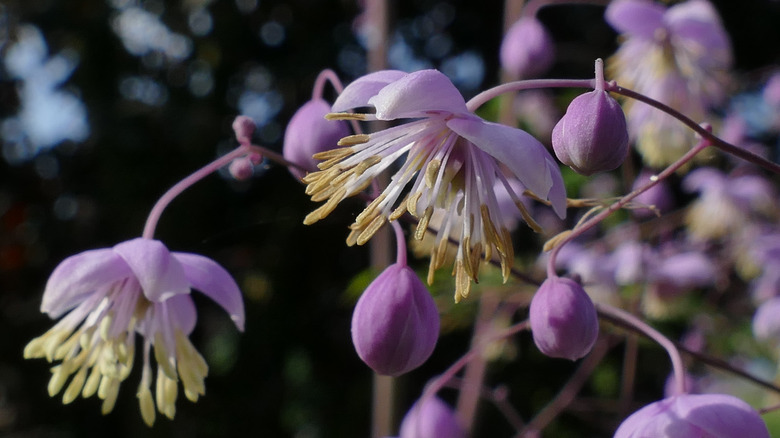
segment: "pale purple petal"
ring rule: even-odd
[[[184,270],[187,279],[193,288],[208,296],[223,308],[229,315],[240,331],[244,331],[245,317],[243,298],[238,286],[230,274],[218,264],[212,260],[203,256],[187,253],[172,253],[173,257],[178,260]]]
[[[41,305],[41,311],[47,313],[51,318],[56,318],[77,305],[88,295],[94,293],[96,289],[108,286],[125,278],[134,275],[128,265],[110,247],[83,252],[67,258],[58,265],[47,281]]]
[[[567,202],[565,186],[558,164],[548,155],[545,159],[546,165],[553,182],[547,197],[550,202],[553,209],[560,219],[564,219],[566,215]]]
[[[608,23],[620,33],[641,37],[647,39],[653,39],[655,35],[656,30],[664,26],[663,22],[665,7],[650,1],[638,0],[618,0],[610,3],[605,12],[605,18]]]
[[[195,305],[190,295],[181,294],[172,297],[157,305],[166,307],[167,316],[168,322],[171,326],[181,330],[183,334],[188,335],[192,332],[196,324],[197,318],[197,313]]]
[[[729,39],[713,6],[707,0],[690,0],[671,7],[664,16],[664,20],[675,38],[681,38],[685,40],[685,44],[697,44],[702,57],[723,59],[723,62],[730,62],[731,50]]]
[[[752,328],[754,336],[759,340],[764,341],[770,341],[775,344],[780,343],[780,297],[773,297],[759,306],[752,320]]]
[[[178,294],[185,294],[190,292],[189,283],[179,262],[170,256],[171,254],[164,244],[156,240],[141,238],[137,238],[117,245],[112,249],[125,260],[140,284],[146,298],[154,302],[159,302]]]
[[[463,96],[444,74],[436,70],[421,70],[407,75],[381,89],[377,95],[369,99],[369,104],[376,108],[376,118],[383,120],[392,120],[402,118],[415,118],[427,116],[434,112],[440,112],[456,114],[468,113]]]
[[[702,192],[706,191],[719,190],[723,189],[726,183],[726,176],[720,171],[713,168],[700,168],[690,172],[684,179],[682,186],[687,192]]]
[[[380,90],[389,84],[407,75],[405,72],[396,70],[384,70],[365,75],[355,80],[346,87],[336,100],[332,106],[333,112],[342,112],[350,109],[367,106],[369,99],[379,93]]]
[[[716,268],[712,261],[703,254],[698,252],[691,251],[670,256],[663,259],[654,274],[657,279],[685,288],[703,286],[714,283],[716,276]]]
[[[554,172],[550,167],[549,162],[555,162],[545,148],[538,140],[524,131],[499,124],[486,122],[476,117],[464,118],[459,117],[448,121],[447,126],[461,136],[508,167],[526,188],[542,198],[547,198],[555,182],[553,175],[559,172],[556,164]],[[556,191],[553,195],[559,198],[562,185],[562,178],[560,187],[556,187]],[[560,198],[555,201],[560,204]]]
[[[760,438],[770,438],[766,426],[759,415],[750,405],[735,397],[723,394],[703,394],[699,395],[690,395],[677,397],[677,411],[687,422],[714,437],[723,438],[739,438],[743,437]]]

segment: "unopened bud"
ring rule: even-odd
[[[586,175],[613,170],[622,164],[628,153],[628,134],[626,121],[622,108],[606,91],[596,90],[577,96],[569,105],[565,114],[552,130],[552,145],[558,159],[579,173]]]
[[[438,310],[433,299],[425,286],[412,269],[403,264],[393,264],[387,268],[368,286],[358,301],[354,310],[351,329],[353,343],[358,354],[365,363],[379,374],[396,376],[407,372],[417,367],[427,360],[433,351],[438,338],[440,324]]]
[[[235,135],[240,144],[251,144],[251,138],[256,128],[254,121],[250,117],[244,116],[237,116],[233,122],[232,125]]]
[[[466,434],[463,428],[451,408],[439,398],[434,396],[425,400],[422,404],[418,400],[411,408],[402,421],[400,429],[400,438],[464,438]]]
[[[513,75],[524,78],[533,77],[544,73],[553,63],[555,56],[555,50],[553,41],[548,32],[541,22],[534,17],[522,17],[509,29],[503,39],[500,51],[500,59],[502,67]]]
[[[530,323],[534,341],[541,352],[550,357],[563,358],[574,360],[581,358],[590,352],[598,336],[598,320],[594,304],[580,284],[572,279],[555,277],[544,281],[532,299],[530,306]]]
[[[344,121],[333,121],[325,119],[325,115],[331,112],[331,106],[323,98],[309,101],[296,111],[287,126],[284,137],[283,152],[284,158],[303,167],[308,171],[316,171],[318,161],[312,158],[314,154],[336,148],[339,140],[349,134],[348,124]],[[291,166],[290,171],[296,177],[301,178],[305,175],[305,171]]]

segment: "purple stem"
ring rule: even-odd
[[[251,147],[245,145],[241,145],[224,156],[218,158],[177,183],[161,196],[152,209],[146,221],[142,236],[144,238],[149,239],[153,238],[156,226],[163,211],[175,198],[192,185],[225,165],[229,164],[231,161],[244,155],[251,151]]]
[[[608,316],[609,318],[617,320],[640,331],[663,347],[669,355],[672,365],[676,388],[679,394],[683,394],[687,393],[685,379],[685,370],[683,362],[675,343],[643,321],[630,313],[618,308],[602,303],[594,303],[599,314]]]
[[[535,79],[527,80],[515,81],[493,87],[478,94],[468,101],[466,105],[469,111],[474,111],[481,106],[494,98],[509,92],[532,89],[549,88],[595,88],[595,79],[571,79],[567,80],[557,79]]]
[[[325,83],[330,82],[339,95],[343,90],[343,86],[338,76],[334,71],[329,69],[325,69],[319,73],[315,81],[312,93],[312,100],[322,99],[322,95],[324,90]]]

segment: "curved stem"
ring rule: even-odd
[[[554,272],[555,261],[560,250],[563,246],[585,232],[589,230],[610,215],[627,204],[636,197],[653,187],[668,177],[691,160],[697,154],[708,147],[710,143],[708,139],[701,140],[701,142],[675,162],[658,174],[653,176],[648,183],[626,195],[603,211],[591,218],[574,229],[566,236],[560,240],[552,250],[548,259],[547,273]]]
[[[343,90],[343,86],[337,74],[332,69],[325,69],[318,74],[312,92],[312,100],[322,99],[325,83],[329,81],[339,95]]]
[[[237,158],[250,152],[251,148],[241,145],[224,156],[218,158],[177,183],[160,197],[153,207],[146,221],[142,236],[143,238],[152,239],[154,235],[154,232],[160,217],[165,208],[180,194],[195,183]]]
[[[685,370],[683,362],[676,344],[642,320],[628,312],[610,305],[601,303],[594,303],[600,316],[611,321],[617,320],[623,324],[634,328],[647,336],[663,347],[670,356],[676,387],[679,394],[683,394],[687,393],[685,378]]]
[[[402,229],[398,221],[392,221],[390,223],[394,231],[395,236],[397,245],[397,251],[396,264],[403,266],[407,266],[407,250],[405,237]]]
[[[606,90],[612,92],[634,99],[647,104],[667,113],[680,121],[701,136],[709,141],[711,145],[725,152],[757,165],[767,170],[776,174],[780,174],[780,165],[770,161],[760,156],[731,144],[721,139],[713,134],[707,129],[678,111],[660,102],[632,90],[619,86],[613,82],[607,83]]]
[[[533,80],[527,80],[515,81],[499,85],[484,91],[478,94],[468,101],[466,105],[469,111],[474,111],[478,108],[492,99],[505,93],[530,89],[549,88],[595,88],[595,79],[573,79],[569,80],[549,79],[535,79]]]

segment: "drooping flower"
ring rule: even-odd
[[[530,324],[534,341],[538,348],[547,356],[575,360],[585,356],[592,348],[598,336],[598,319],[593,302],[579,283],[569,278],[553,277],[545,280],[532,299],[529,312]]]
[[[226,270],[212,260],[196,254],[171,252],[158,240],[139,238],[108,248],[87,251],[67,258],[57,266],[47,282],[40,309],[52,318],[64,317],[46,333],[28,343],[24,351],[25,358],[45,358],[50,362],[60,361],[53,368],[48,388],[50,396],[54,396],[64,388],[63,403],[68,404],[80,395],[86,398],[96,394],[103,400],[102,411],[105,415],[113,409],[121,383],[131,372],[135,356],[136,332],[142,336],[143,370],[137,394],[143,419],[150,426],[155,420],[155,401],[151,395],[152,371],[150,356],[153,352],[157,365],[155,397],[157,410],[169,418],[174,418],[179,380],[187,398],[194,402],[205,393],[204,380],[208,372],[207,364],[188,338],[196,323],[197,315],[190,293],[192,288],[199,290],[226,310],[240,331],[244,329],[244,306],[238,286]]]
[[[440,324],[438,310],[434,301],[427,289],[414,271],[404,263],[395,263],[384,270],[368,287],[361,296],[354,309],[351,328],[353,343],[358,354],[362,360],[379,374],[397,376],[405,373],[421,365],[430,357],[438,340]]]
[[[552,130],[552,143],[555,153],[559,160],[579,173],[586,175],[613,170],[622,164],[628,154],[628,134],[625,117],[621,107],[604,89],[597,89],[576,97],[567,108],[566,113]]]
[[[555,58],[555,47],[552,39],[544,25],[535,17],[526,16],[521,18],[510,27],[503,39],[500,50],[500,59],[502,68],[519,78],[527,78],[540,75],[550,68]]]
[[[666,104],[695,120],[704,120],[708,110],[723,100],[732,57],[729,39],[715,8],[706,0],[689,0],[669,7],[647,0],[615,0],[606,8],[605,18],[624,38],[618,51],[610,60],[611,75],[619,84]],[[671,116],[642,103],[627,102],[625,106],[629,131],[646,164],[652,167],[664,166],[676,160],[695,144],[694,134]]]
[[[444,209],[449,217],[463,217],[462,222],[458,222],[460,243],[455,262],[456,300],[468,295],[472,279],[476,281],[481,255],[490,258],[494,250],[498,253],[506,278],[512,261],[512,247],[508,230],[502,226],[493,186],[498,182],[503,183],[519,208],[523,208],[518,195],[511,188],[502,169],[503,165],[531,192],[539,198],[548,200],[560,217],[565,216],[566,196],[558,165],[540,142],[522,130],[484,121],[469,110],[462,96],[446,76],[436,70],[423,70],[409,74],[399,71],[381,71],[364,76],[347,86],[332,107],[337,112],[372,105],[376,110],[375,114],[351,113],[330,114],[330,119],[383,120],[413,119],[406,123],[371,134],[349,136],[340,141],[341,148],[317,155],[320,171],[306,175],[307,191],[313,201],[327,201],[306,217],[304,223],[311,224],[327,216],[341,201],[366,189],[379,174],[406,154],[406,160],[392,176],[389,185],[356,219],[347,240],[349,245],[366,243],[386,222],[398,219],[407,211],[420,220],[414,237],[422,239],[435,209]],[[436,244],[453,229],[454,219],[444,224]]]
[[[670,397],[648,405],[628,417],[616,431],[614,438],[689,438],[693,437],[710,438],[769,438],[767,427],[757,412],[745,402],[733,396],[721,394],[684,394]]]
[[[294,114],[286,128],[283,145],[283,155],[285,159],[302,166],[310,171],[316,171],[318,161],[311,157],[315,154],[336,148],[338,141],[349,133],[349,126],[343,121],[334,122],[326,120],[325,115],[331,112],[331,107],[324,99],[312,99],[299,108]],[[297,168],[289,167],[291,173],[298,178],[302,178],[306,172]]]
[[[463,438],[467,435],[451,408],[444,401],[434,396],[427,399],[422,403],[419,401],[415,403],[405,416],[401,424],[399,438]]]

